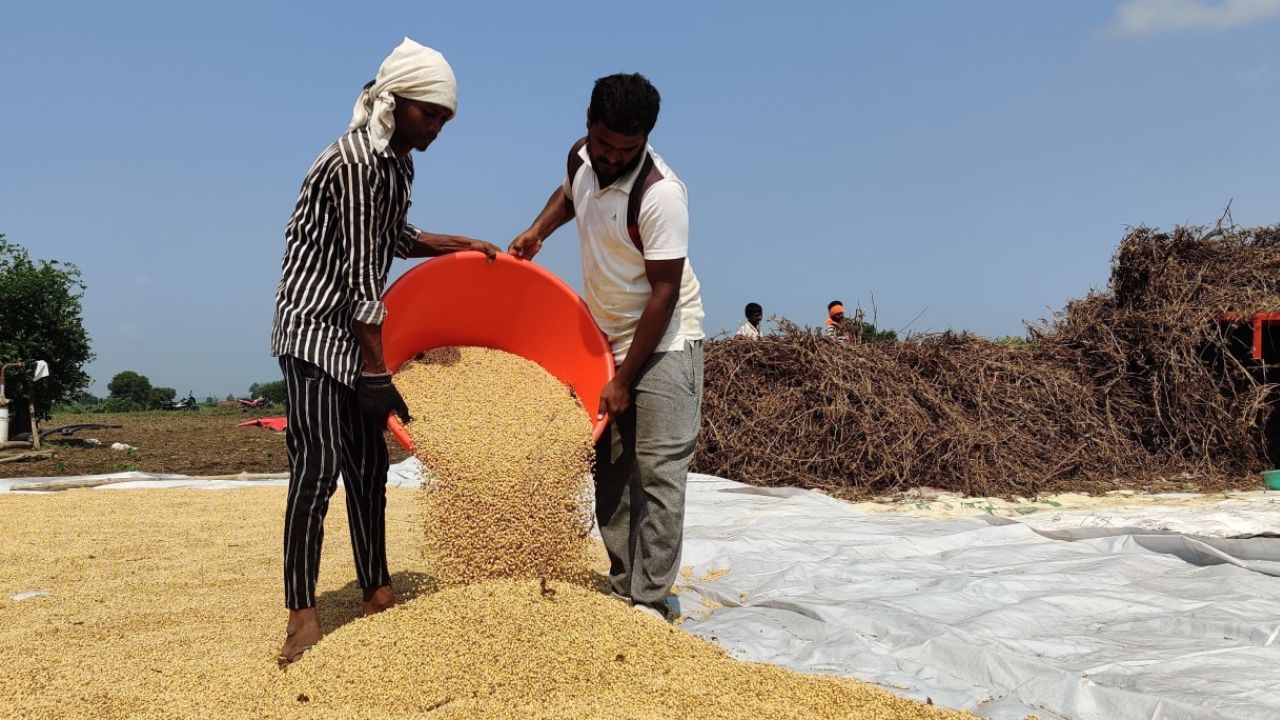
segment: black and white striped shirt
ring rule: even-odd
[[[389,148],[381,154],[373,149],[365,129],[357,129],[342,136],[319,156],[309,170],[287,227],[282,277],[277,289],[271,348],[273,356],[290,355],[316,364],[338,381],[354,387],[360,367],[360,352],[352,326],[353,320],[381,325],[387,311],[380,300],[394,255],[406,258],[416,242],[417,230],[406,222],[414,171],[411,157],[397,157]]]

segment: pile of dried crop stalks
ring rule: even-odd
[[[984,496],[1026,496],[1064,490],[1099,492],[1120,488],[1207,489],[1256,484],[1250,474],[1271,465],[1267,443],[1276,369],[1251,360],[1243,326],[1217,320],[1224,313],[1248,314],[1280,308],[1280,227],[1242,229],[1220,224],[1212,227],[1181,227],[1168,234],[1141,226],[1128,232],[1114,258],[1109,288],[1072,302],[1053,318],[1030,328],[1025,342],[995,342],[963,334],[926,335],[895,343],[838,344],[783,321],[780,334],[758,341],[731,340],[708,342],[702,440],[694,469],[762,485],[803,485],[855,498],[926,486]]]

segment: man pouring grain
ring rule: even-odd
[[[596,80],[587,114],[587,136],[572,146],[567,159],[567,176],[530,227],[513,240],[508,251],[519,258],[532,258],[553,231],[576,217],[580,241],[586,301],[596,321],[610,341],[617,366],[616,377],[600,392],[599,409],[614,419],[596,447],[596,515],[611,562],[610,581],[614,595],[651,614],[667,617],[666,599],[679,568],[687,472],[697,440],[702,390],[702,307],[699,284],[688,259],[688,205],[685,185],[647,143],[659,113],[659,92],[640,74],[618,74]]]
[[[499,249],[490,244],[462,237],[421,232],[406,222],[414,171],[410,150],[424,151],[456,112],[456,81],[442,54],[406,38],[382,63],[375,78],[358,97],[348,131],[322,153],[309,170],[287,227],[282,279],[278,284],[271,353],[279,358],[288,391],[286,443],[290,472],[284,531],[284,588],[289,617],[280,663],[296,662],[321,636],[314,601],[325,515],[340,472],[343,479],[353,552],[366,615],[395,605],[386,558],[384,517],[389,453],[382,432],[391,411],[409,420],[406,405],[392,383],[382,356],[381,327],[386,311],[380,300],[393,257],[424,257],[471,249],[495,256]]]

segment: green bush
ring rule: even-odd
[[[129,402],[138,408],[147,407],[151,402],[153,388],[148,378],[134,371],[123,371],[114,376],[107,386],[110,394],[106,402],[114,400]]]
[[[98,407],[100,412],[115,413],[138,412],[145,409],[142,405],[130,399],[115,396],[107,398]]]
[[[68,415],[80,415],[101,412],[101,407],[99,404],[89,405],[74,403],[55,404],[52,408],[52,413],[55,416]]]
[[[287,401],[287,390],[285,381],[282,379],[277,381],[265,383],[255,383],[250,386],[250,397],[264,397],[277,404],[285,404]]]
[[[1003,336],[992,340],[992,342],[998,345],[1012,347],[1023,347],[1032,348],[1040,346],[1038,341],[1025,337],[1013,336]]]
[[[161,409],[175,398],[177,392],[173,388],[163,387],[152,387],[148,399],[148,407],[156,409]]]
[[[6,374],[6,393],[10,399],[33,400],[37,419],[48,419],[53,404],[71,401],[91,381],[82,367],[94,357],[82,321],[81,299],[84,288],[78,268],[72,264],[55,260],[32,260],[24,248],[9,241],[0,233],[0,309],[0,362],[47,360],[51,375],[34,382],[30,362],[22,371],[12,370]]]

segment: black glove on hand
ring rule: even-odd
[[[357,385],[357,398],[361,412],[369,422],[380,428],[385,426],[390,413],[395,412],[402,422],[408,423],[411,419],[405,402],[393,383],[391,373],[374,375],[361,375]]]

